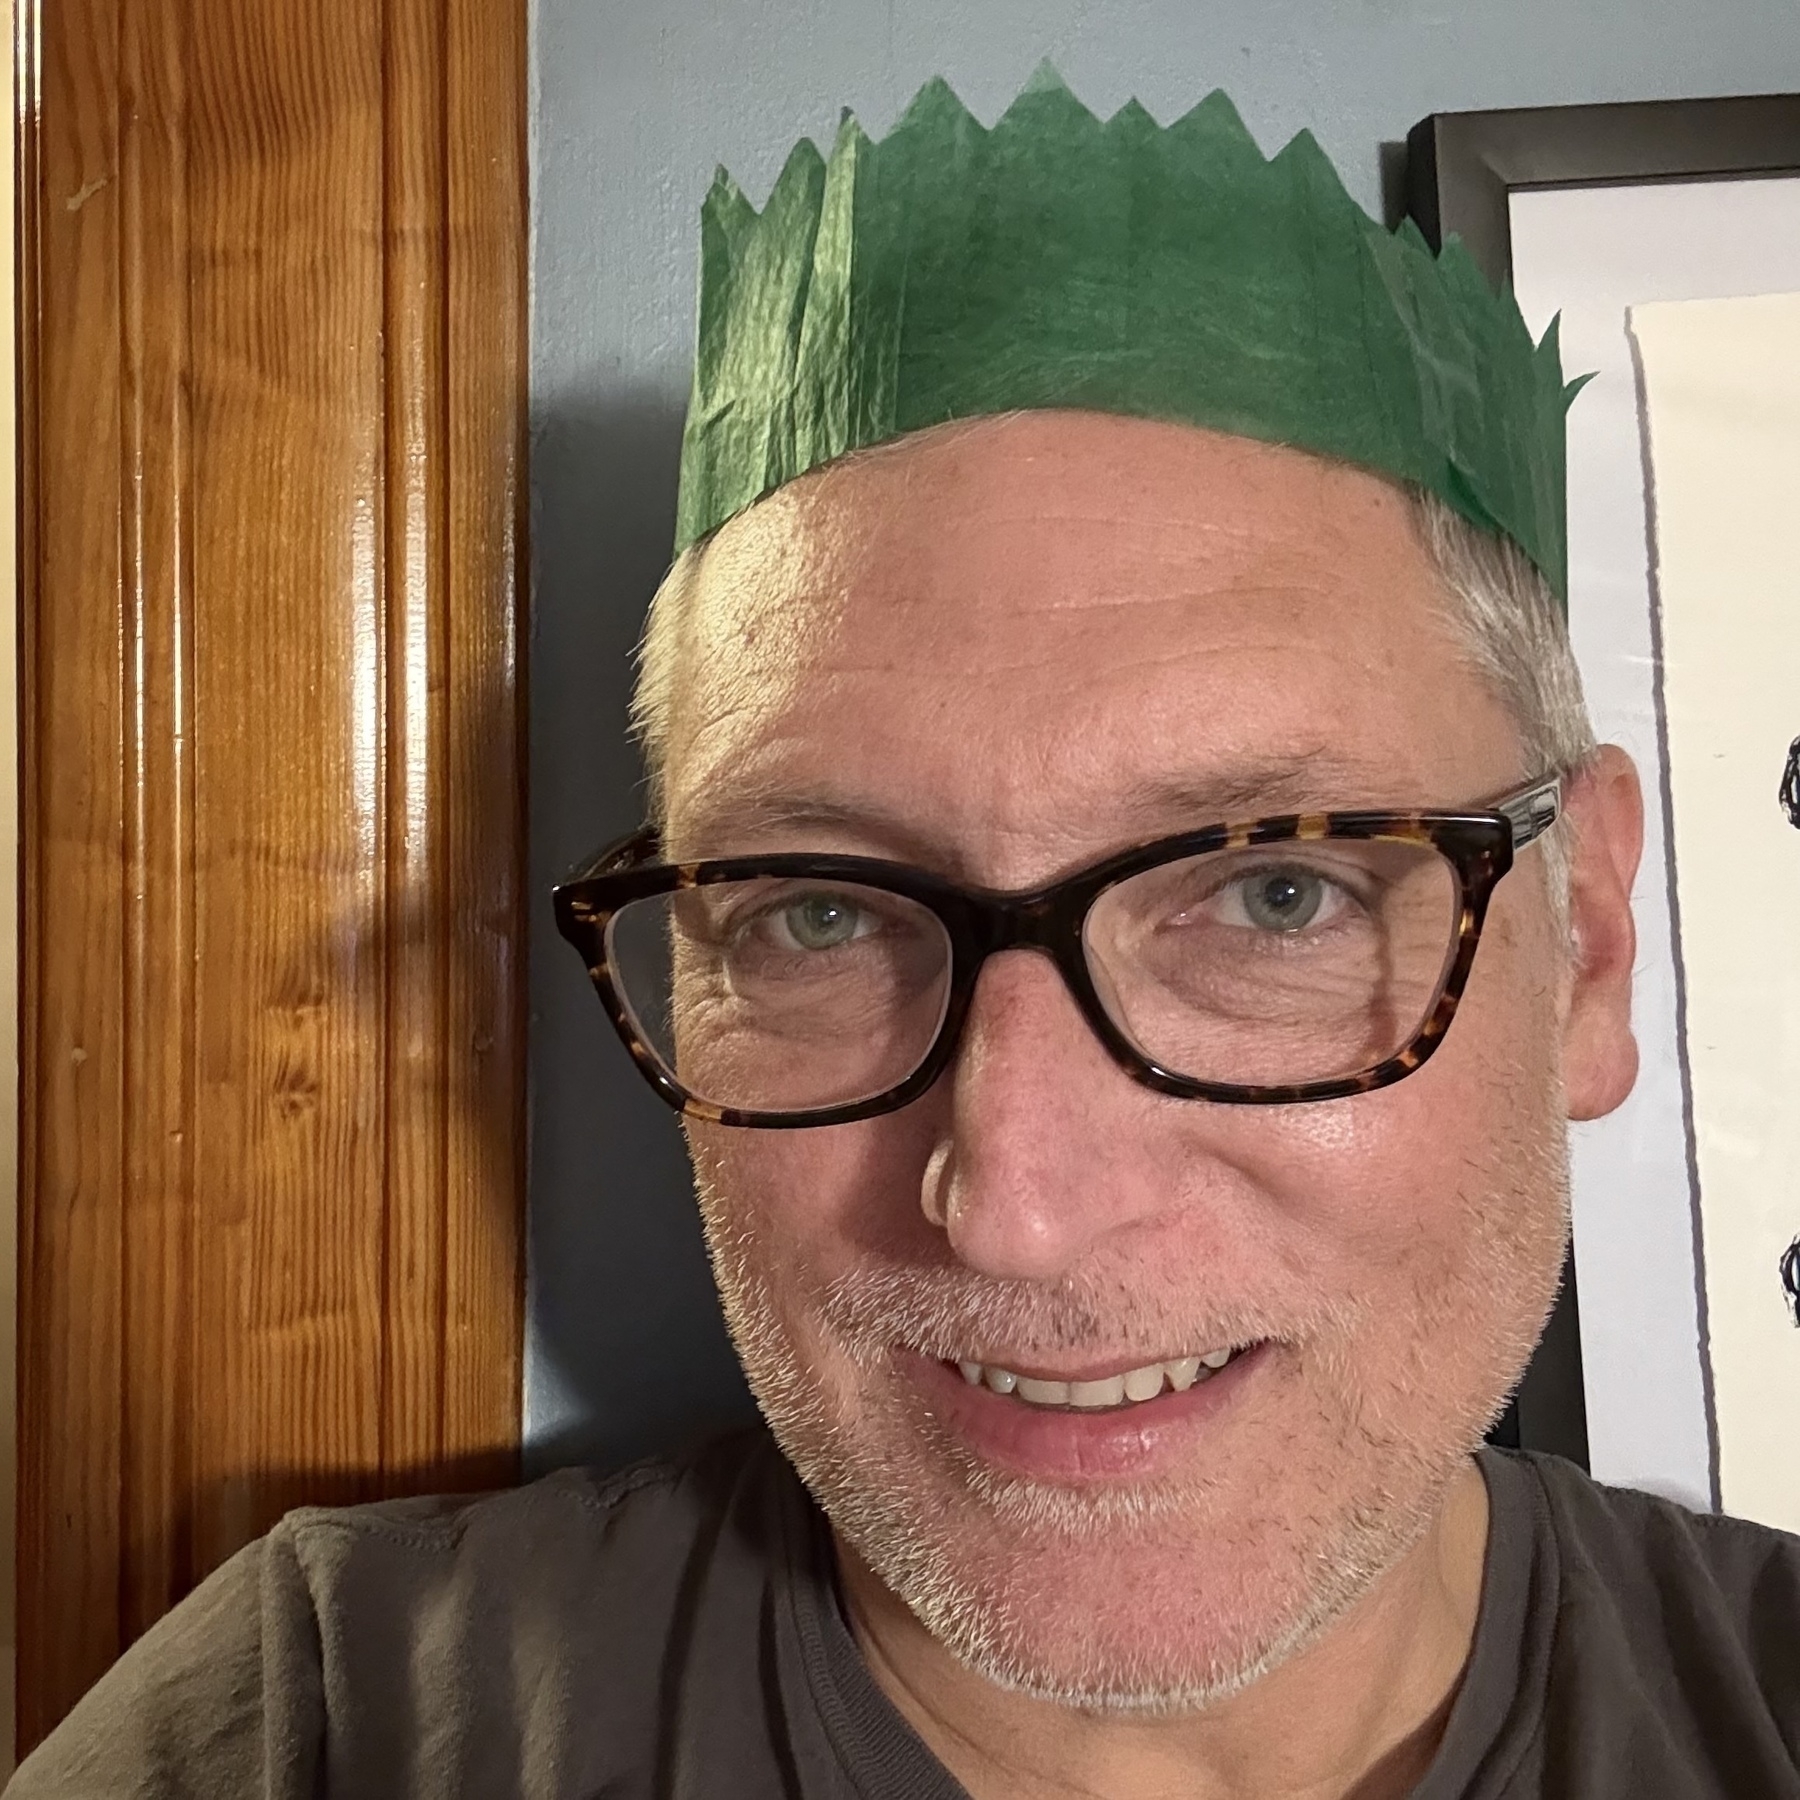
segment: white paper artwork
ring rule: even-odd
[[[1706,1344],[1711,1334],[1697,1168],[1678,1020],[1678,968],[1670,902],[1675,890],[1650,570],[1644,448],[1629,312],[1647,303],[1800,292],[1800,179],[1782,177],[1513,191],[1509,199],[1513,271],[1520,306],[1535,332],[1561,314],[1564,366],[1570,375],[1596,372],[1569,417],[1570,626],[1597,734],[1630,750],[1645,777],[1646,851],[1633,897],[1640,935],[1633,1010],[1643,1063],[1637,1088],[1617,1113],[1574,1131],[1574,1221],[1591,1468],[1602,1480],[1650,1489],[1700,1507],[1718,1503],[1717,1429]],[[1772,820],[1778,768],[1761,779]]]
[[[1650,480],[1653,582],[1660,623],[1679,959],[1683,988],[1721,1505],[1726,1512],[1800,1532],[1800,1336],[1780,1274],[1785,1251],[1800,1233],[1800,837],[1778,801],[1792,743],[1800,733],[1800,293],[1633,307],[1629,324],[1638,351]]]

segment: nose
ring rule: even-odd
[[[1079,1266],[1100,1239],[1152,1220],[1174,1197],[1160,1176],[1155,1110],[1175,1103],[1142,1088],[1111,1060],[1047,956],[1019,949],[991,956],[980,975],[952,1070],[950,1105],[923,1179],[922,1204],[927,1217],[945,1233],[959,1261],[992,1278],[1053,1282]]]

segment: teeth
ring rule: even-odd
[[[1165,1370],[1162,1364],[1156,1364],[1131,1371],[1122,1378],[1125,1397],[1134,1402],[1141,1402],[1155,1397],[1163,1390]]]
[[[1125,1396],[1125,1384],[1123,1375],[1108,1378],[1069,1384],[1069,1404],[1075,1408],[1093,1409],[1117,1406],[1123,1403]]]
[[[962,1359],[956,1365],[964,1380],[971,1386],[984,1385],[997,1394],[1012,1395],[1032,1405],[1094,1410],[1144,1402],[1158,1397],[1166,1387],[1180,1393],[1207,1379],[1231,1360],[1233,1349],[1223,1348],[1196,1355],[1143,1366],[1125,1373],[1096,1380],[1070,1383],[1019,1376],[1007,1369]]]

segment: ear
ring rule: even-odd
[[[1632,978],[1637,944],[1630,894],[1641,855],[1643,835],[1643,794],[1636,767],[1629,755],[1616,745],[1606,745],[1565,784],[1564,811],[1573,835],[1569,909],[1572,961],[1563,1050],[1567,1112],[1572,1119],[1593,1119],[1609,1113],[1625,1100],[1636,1079],[1639,1053],[1631,1027]]]

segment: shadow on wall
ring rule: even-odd
[[[678,1121],[632,1070],[573,951],[556,933],[548,892],[580,859],[643,821],[642,766],[625,730],[634,653],[647,604],[670,559],[684,394],[595,387],[542,398],[534,408],[532,443],[534,597],[530,665],[530,1171],[525,1464],[528,1475],[577,1461],[613,1467],[755,1416],[723,1328],[703,1248]]]

